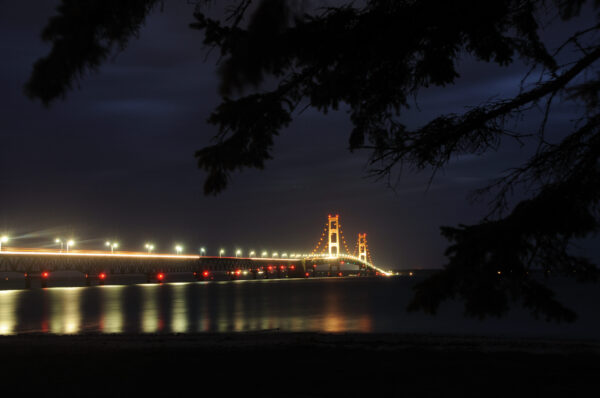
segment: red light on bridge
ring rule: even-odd
[[[99,277],[100,280],[104,280],[106,277],[106,273],[102,273],[104,272],[100,273],[98,277]]]
[[[281,265],[280,268],[282,270],[286,269],[285,268],[285,266]]]
[[[235,271],[236,275],[240,275],[241,274],[241,270],[237,270]]]
[[[164,280],[165,276],[164,273],[158,273],[157,275],[157,279],[160,281]]]
[[[294,264],[293,266],[292,264],[290,267],[291,270],[294,270],[295,268]]]
[[[268,270],[271,271],[273,270],[273,267],[272,266],[268,266]]]
[[[207,271],[205,271],[201,274],[205,277],[208,277],[209,276],[209,272]]]
[[[342,276],[342,272],[339,272],[338,275],[339,276],[341,277]]]
[[[307,272],[306,271],[305,275],[308,279],[309,276],[309,273]]]
[[[48,278],[49,276],[49,272],[42,272],[41,276],[43,277],[41,278]]]

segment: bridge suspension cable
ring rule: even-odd
[[[352,255],[356,257],[359,257],[359,251],[358,253],[359,245],[359,241],[356,241],[353,249]]]
[[[353,254],[349,251],[347,243],[344,236],[342,226],[340,222],[339,225],[340,236],[344,246],[346,254],[350,255]]]
[[[365,242],[367,257],[368,262],[372,264],[373,264],[372,257],[371,258],[371,253],[368,246],[368,241],[366,239],[366,235],[365,238]]]
[[[323,244],[324,240],[328,230],[328,226],[326,223],[325,226],[319,239],[316,245],[312,251],[311,250],[311,255],[317,254],[322,244],[323,246],[323,248],[321,251],[322,253],[325,249],[326,251],[327,246]]]

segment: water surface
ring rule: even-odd
[[[457,303],[445,303],[436,317],[420,313],[407,313],[405,309],[411,296],[415,279],[407,277],[390,278],[329,278],[302,280],[261,280],[122,285],[82,287],[52,287],[44,289],[14,290],[0,290],[0,335],[27,333],[77,334],[82,333],[169,333],[236,332],[270,330],[332,332],[383,332],[449,334],[596,339],[600,337],[600,312],[596,308],[596,303],[600,302],[600,290],[597,285],[579,285],[569,280],[559,280],[552,286],[558,289],[559,298],[578,312],[580,318],[573,324],[556,324],[534,319],[525,310],[516,309],[503,319],[474,320],[462,317],[462,307]]]

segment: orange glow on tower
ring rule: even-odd
[[[367,250],[366,237],[366,233],[359,233],[358,236],[358,254],[359,260],[366,262],[367,260]]]
[[[329,256],[334,257],[339,257],[339,215],[331,216],[330,214],[328,217],[328,229],[329,251]]]

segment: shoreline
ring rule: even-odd
[[[189,396],[190,392],[210,397],[237,396],[286,397],[315,397],[350,396],[377,397],[437,397],[451,394],[463,397],[550,396],[586,396],[597,388],[597,376],[600,371],[600,342],[524,339],[473,338],[424,335],[291,333],[266,331],[259,333],[140,335],[21,335],[0,337],[0,386],[3,392],[13,394],[36,393],[67,397],[108,397],[155,396],[168,397]]]
[[[64,334],[29,333],[0,336],[0,350],[4,351],[13,347],[35,347],[67,345],[72,348],[79,346],[93,347],[95,345],[106,346],[109,342],[114,348],[131,349],[150,347],[175,348],[180,347],[195,348],[204,348],[259,349],[271,347],[289,347],[309,345],[316,347],[336,347],[354,349],[400,351],[407,349],[438,350],[501,352],[508,350],[518,352],[570,353],[581,352],[600,354],[600,340],[585,339],[535,338],[525,337],[425,334],[369,333],[288,332],[275,329],[271,330],[244,332],[200,333],[178,333],[104,334],[98,333]]]

